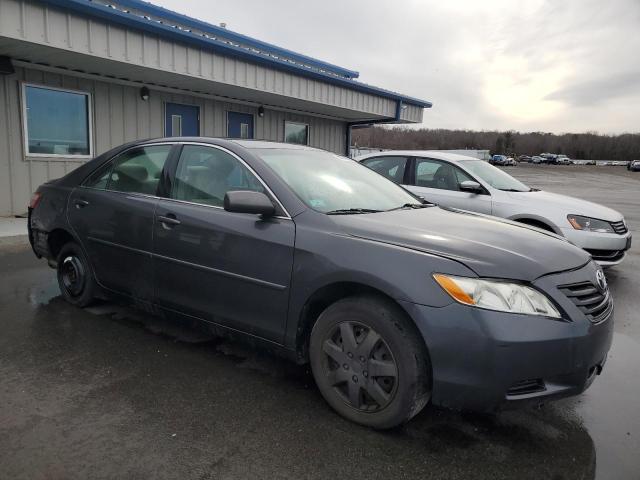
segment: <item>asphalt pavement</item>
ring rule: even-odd
[[[191,326],[152,317],[108,302],[83,310],[68,305],[60,298],[53,272],[26,247],[12,246],[0,248],[0,479],[172,478],[187,479],[301,478],[343,478],[362,479],[431,478],[640,479],[640,173],[630,174],[618,167],[551,166],[523,165],[507,170],[529,185],[600,202],[624,213],[637,240],[623,265],[606,271],[616,306],[614,343],[603,373],[583,395],[535,408],[502,412],[496,415],[461,413],[429,407],[405,426],[389,432],[378,432],[354,425],[335,414],[321,398],[308,369],[231,341],[210,338]]]

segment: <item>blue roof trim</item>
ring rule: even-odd
[[[412,97],[405,96],[391,91],[369,85],[347,78],[309,68],[283,59],[267,56],[250,50],[227,44],[162,23],[87,0],[41,0],[45,3],[114,22],[202,48],[213,50],[224,55],[236,57],[271,68],[275,68],[360,92],[379,96],[423,108],[430,108],[433,103]],[[229,32],[225,29],[221,29],[226,39]],[[140,2],[148,8],[148,4]],[[158,7],[154,7],[160,10],[165,10]],[[133,0],[124,0],[130,2]]]
[[[351,70],[276,46],[226,29],[170,10],[145,1],[137,0],[114,0],[114,3],[126,7],[139,10],[160,17],[178,22],[188,27],[201,29],[220,37],[241,43],[246,46],[253,47],[270,52],[275,55],[284,56],[310,65],[315,67],[329,71],[346,78],[359,78],[359,72]]]

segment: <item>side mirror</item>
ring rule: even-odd
[[[266,216],[273,216],[275,213],[275,208],[272,202],[264,193],[253,191],[237,190],[239,191],[229,191],[225,194],[224,201],[224,209],[230,212],[256,214]]]
[[[459,186],[460,190],[465,192],[474,193],[482,193],[483,191],[483,187],[477,182],[471,180],[467,180],[460,183]]]

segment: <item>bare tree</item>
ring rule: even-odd
[[[640,133],[626,133],[618,135],[606,135],[595,132],[556,134],[542,132],[484,131],[433,129],[411,129],[404,127],[372,127],[353,130],[353,142],[359,146],[390,149],[470,149],[489,150],[493,153],[513,155],[532,155],[544,152],[563,154],[575,159],[584,159],[625,160],[640,159]]]

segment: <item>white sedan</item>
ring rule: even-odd
[[[476,158],[449,153],[430,151],[385,151],[359,157],[357,161],[431,202],[445,206],[488,214],[512,220],[553,232],[566,238],[573,243],[589,252],[601,266],[606,267],[620,264],[631,245],[631,236],[622,214],[604,206],[575,198],[530,188],[504,171]]]

